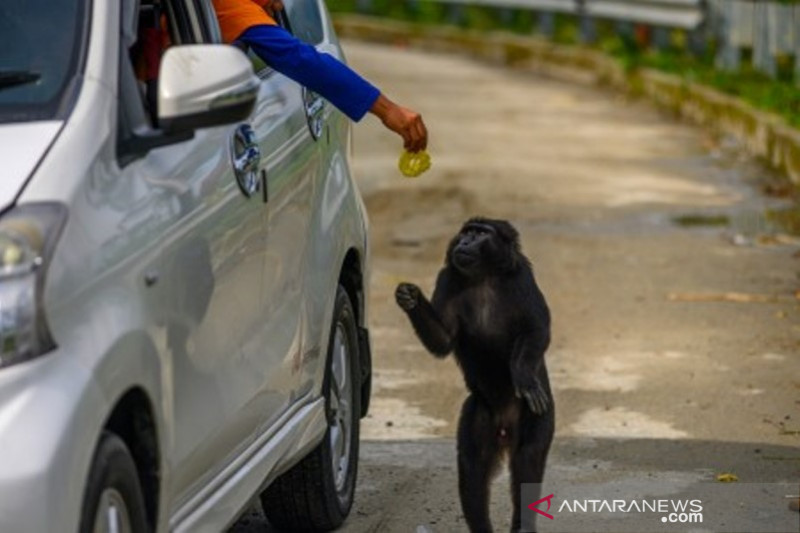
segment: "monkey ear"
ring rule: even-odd
[[[518,244],[519,240],[519,234],[517,230],[507,221],[503,220],[495,220],[492,224],[495,228],[498,234],[502,239],[511,244]]]

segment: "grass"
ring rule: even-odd
[[[696,55],[689,51],[687,33],[680,31],[671,31],[667,47],[657,50],[647,44],[650,39],[646,29],[629,27],[622,32],[616,24],[599,22],[597,26],[597,41],[591,46],[605,52],[619,60],[627,70],[650,68],[678,75],[688,81],[703,84],[741,98],[758,108],[778,114],[793,126],[800,127],[800,80],[795,80],[791,57],[778,58],[778,79],[774,79],[754,69],[745,53],[740,71],[732,72],[719,70],[714,67],[714,42],[705,43],[705,51]],[[427,0],[412,2],[396,0],[370,0],[362,3],[370,5],[367,14],[427,25],[453,25],[470,29],[486,31],[502,30],[525,35],[535,34],[541,23],[546,21],[542,16],[526,10],[512,9],[496,9],[471,5],[458,7]],[[579,45],[578,19],[568,15],[555,15],[552,21],[553,33],[551,37],[555,43]],[[359,0],[327,0],[331,12],[359,12]],[[782,0],[789,4],[797,0]]]
[[[725,215],[712,215],[690,214],[676,217],[673,219],[675,223],[681,226],[688,227],[720,226],[728,226],[730,223],[729,217]]]
[[[795,205],[795,206],[789,208],[777,210],[768,210],[766,214],[768,220],[777,224],[783,228],[788,233],[795,236],[800,236],[800,206]]]

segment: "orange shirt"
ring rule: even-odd
[[[234,41],[245,31],[252,26],[261,25],[276,25],[275,20],[265,11],[263,6],[270,0],[213,0],[213,4],[219,23],[224,43],[230,43]]]

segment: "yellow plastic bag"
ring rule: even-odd
[[[412,153],[408,151],[404,151],[401,155],[398,163],[398,167],[401,173],[407,177],[417,177],[426,171],[431,167],[431,159],[429,154],[424,150],[416,153]]]

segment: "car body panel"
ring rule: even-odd
[[[0,161],[4,161],[3,178],[0,182],[0,209],[13,203],[20,190],[43,156],[63,124],[62,121],[53,120],[3,125],[0,129]]]

